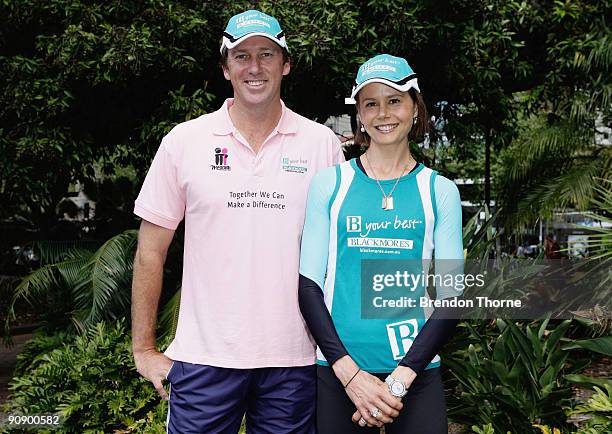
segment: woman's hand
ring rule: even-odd
[[[394,371],[389,375],[393,378],[400,381],[405,385],[408,390],[417,376],[416,372],[411,368],[406,366],[398,365]]]
[[[387,397],[387,400],[391,400],[391,402],[399,403],[400,407],[399,408],[395,407],[398,410],[396,414],[393,418],[396,418],[399,414],[399,410],[403,409],[403,404],[400,398],[394,397],[389,391],[387,384],[379,380],[380,383],[379,386],[381,388],[380,392],[382,395]],[[351,418],[354,423],[360,424],[360,426],[366,426],[370,427],[375,426],[367,421],[369,420],[362,416],[361,410],[357,409]],[[360,423],[360,419],[363,417],[366,423],[367,424]],[[388,422],[386,421],[383,423],[392,423],[392,421]],[[375,377],[377,380],[379,378]]]
[[[332,367],[336,375],[345,387],[346,392],[367,424],[380,427],[385,423],[391,423],[395,417],[399,416],[399,411],[402,407],[401,401],[393,397],[389,392],[386,384],[374,376],[364,371],[360,371],[359,368],[349,356],[345,356],[334,363]]]
[[[393,419],[397,417],[403,405],[400,400],[392,396],[389,392],[386,384],[376,377],[362,370],[349,385],[346,389],[347,394],[367,424],[380,427],[386,423],[392,423]]]
[[[407,389],[410,387],[417,375],[415,371],[408,367],[402,366],[398,366],[390,375],[391,377],[404,383]],[[362,413],[358,410],[352,415],[352,421],[355,423],[359,423],[359,421],[362,417]],[[382,382],[382,388],[394,399],[401,402],[401,399],[393,396],[390,392],[387,384]],[[367,426],[374,426],[369,423],[367,423]]]
[[[380,427],[386,423],[392,423],[395,418],[399,415],[399,410],[403,409],[403,404],[399,398],[395,397],[389,392],[387,384],[383,382],[376,377],[367,373],[363,373],[369,377],[370,384],[375,384],[375,389],[370,396],[378,397],[378,404],[374,404],[374,408],[382,410],[376,419],[372,417],[371,402],[365,405],[365,411],[355,403],[349,392],[349,396],[356,405],[357,409],[352,417],[352,421],[362,426],[366,426],[370,427],[375,426]],[[365,422],[361,421],[362,417]],[[379,404],[382,400],[383,404]]]

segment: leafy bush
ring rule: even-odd
[[[487,424],[480,427],[476,426],[472,426],[472,431],[477,434],[495,434],[495,432],[491,424]]]
[[[45,349],[58,343],[58,337],[37,337],[28,343],[20,360],[21,366],[10,384],[11,398],[8,411],[26,413],[56,413],[64,418],[63,427],[52,432],[80,433],[117,432],[127,433],[134,432],[152,433],[165,431],[166,403],[162,402],[152,385],[136,372],[130,348],[131,340],[123,320],[112,324],[99,323],[86,334],[69,338],[63,343],[50,351],[35,355],[39,349]],[[26,366],[26,358],[33,355],[34,359]]]
[[[11,301],[5,325],[5,333],[9,332],[10,322],[14,317],[14,306],[20,300],[25,300],[34,306],[40,306],[55,312],[58,329],[66,328],[62,322],[69,318],[75,328],[83,331],[103,320],[112,321],[122,317],[129,311],[130,290],[134,253],[137,241],[137,230],[128,230],[109,239],[95,252],[84,250],[70,250],[26,276],[16,288]]]
[[[17,361],[13,376],[16,377],[27,375],[27,371],[32,369],[39,364],[44,355],[62,346],[71,339],[69,334],[65,332],[59,332],[52,335],[48,335],[38,332],[35,336],[25,344],[22,350],[17,356]]]
[[[576,434],[591,434],[608,433],[612,432],[612,387],[606,384],[605,391],[595,386],[595,394],[590,397],[586,404],[579,405],[574,409],[569,411],[569,415],[579,415],[588,417],[585,426]]]
[[[109,239],[94,251],[80,248],[37,245],[37,252],[41,257],[41,266],[23,278],[13,291],[8,304],[4,327],[5,340],[11,342],[10,331],[12,323],[16,317],[16,306],[24,301],[41,313],[43,327],[48,334],[54,333],[59,330],[65,330],[71,333],[88,331],[101,321],[112,322],[122,318],[129,319],[133,260],[137,242],[137,230],[127,230]],[[162,339],[173,337],[178,317],[180,294],[177,290],[182,272],[182,246],[180,242],[173,242],[170,248],[169,257],[164,269],[164,288],[160,301],[159,334]]]
[[[548,321],[530,325],[497,320],[496,329],[486,328],[479,329],[469,323],[463,323],[468,332],[464,347],[458,346],[454,352],[445,358],[445,364],[450,367],[459,396],[449,396],[449,415],[456,421],[470,425],[492,425],[496,433],[509,431],[522,434],[534,432],[532,424],[545,423],[555,426],[567,426],[562,407],[563,402],[569,403],[572,393],[569,383],[562,375],[580,371],[585,364],[568,363],[569,352],[561,348],[561,341],[571,322],[565,321],[548,330]]]

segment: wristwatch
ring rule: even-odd
[[[390,393],[394,396],[399,398],[403,398],[407,393],[407,389],[404,383],[388,375],[385,380],[389,388]]]

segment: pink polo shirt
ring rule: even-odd
[[[330,129],[299,115],[282,105],[282,116],[277,126],[256,154],[232,123],[228,109],[234,101],[228,98],[220,110],[178,125],[164,138],[151,166],[135,204],[135,214],[152,223],[173,230],[185,218],[184,263],[179,321],[175,338],[165,352],[172,359],[194,363],[233,368],[303,366],[315,363],[315,344],[310,338],[299,310],[297,297],[299,252],[308,186],[317,170],[343,161],[340,142]]]

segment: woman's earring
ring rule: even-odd
[[[363,125],[361,125],[360,128],[360,130],[362,133],[365,132],[365,129]]]
[[[413,119],[413,125],[414,127],[417,123],[417,119],[419,119],[415,116]]]

